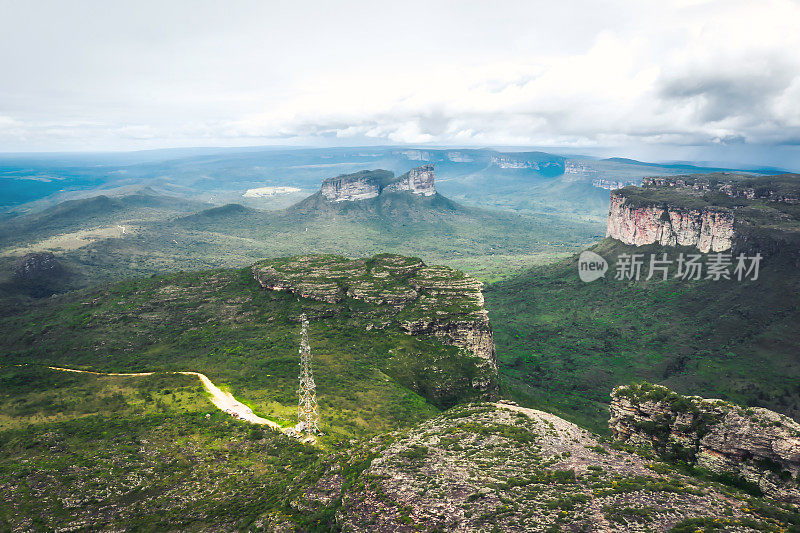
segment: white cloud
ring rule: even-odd
[[[508,2],[500,9],[489,4],[448,1],[395,3],[366,2],[285,4],[239,1],[225,6],[190,2],[99,3],[66,8],[62,3],[10,3],[0,29],[0,149],[127,148],[201,144],[314,143],[355,144],[365,142],[571,146],[623,146],[631,144],[732,145],[739,143],[792,143],[800,139],[800,4],[791,0],[742,1],[738,0],[680,1],[614,0],[607,2]]]

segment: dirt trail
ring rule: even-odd
[[[211,401],[218,408],[237,418],[254,424],[265,425],[284,432],[284,430],[280,425],[273,421],[255,415],[249,407],[243,404],[234,398],[231,393],[223,391],[213,384],[207,376],[201,373],[188,371],[180,372],[168,372],[176,374],[190,375],[198,377],[206,390],[211,394]],[[155,372],[125,373],[105,373],[49,366],[50,369],[60,371],[91,374],[101,376],[146,376],[153,375]]]

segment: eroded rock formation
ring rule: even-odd
[[[669,246],[692,246],[704,253],[725,251],[733,246],[735,233],[734,228],[734,217],[731,211],[723,208],[709,207],[694,209],[679,206],[659,205],[638,205],[632,202],[622,193],[615,192],[611,194],[606,236],[619,240],[626,244],[639,246],[658,243]]]
[[[800,505],[800,424],[786,416],[763,408],[743,408],[724,401],[682,396],[664,387],[645,384],[645,385],[617,387],[612,393],[610,427],[616,438],[632,444],[652,445],[654,449],[670,458],[683,460],[728,478],[741,479],[756,485],[765,495]]]
[[[429,164],[415,168],[400,177],[395,181],[387,185],[384,190],[388,192],[397,191],[405,191],[424,196],[430,196],[436,193],[434,185],[434,166]]]
[[[711,523],[721,531],[757,531],[776,516],[791,516],[787,513],[753,512],[753,507],[764,501],[667,470],[658,469],[653,462],[634,453],[605,447],[600,439],[581,428],[552,414],[504,403],[460,405],[413,428],[366,442],[360,449],[350,449],[321,466],[321,478],[291,504],[299,515],[319,514],[342,502],[335,514],[336,525],[344,531],[362,532],[459,531],[593,532],[696,531]],[[785,525],[768,525],[776,530]]]
[[[254,277],[264,289],[288,291],[304,298],[336,304],[350,298],[383,307],[382,320],[396,323],[402,330],[411,335],[430,335],[439,339],[445,344],[459,347],[482,359],[496,373],[496,364],[493,335],[481,290],[483,283],[460,272],[444,266],[428,266],[416,258],[387,254],[365,259],[351,260],[340,256],[314,255],[260,262],[253,266]],[[382,327],[379,320],[373,327]]]
[[[418,195],[429,196],[436,194],[434,179],[434,166],[429,164],[415,168],[399,177],[395,178],[392,172],[384,170],[363,171],[324,180],[321,189],[321,194],[325,199],[336,202],[365,200],[377,197],[384,192],[396,192],[403,191]]]
[[[799,232],[796,204],[800,201],[800,175],[792,174],[757,176],[733,173],[703,174],[644,178],[641,187],[624,187],[611,194],[606,236],[636,246],[654,244],[695,247],[702,252],[722,252],[733,248],[735,252],[760,253],[770,255],[788,247],[792,248]]]
[[[321,193],[326,199],[334,201],[351,201],[368,199],[376,197],[379,195],[381,188],[381,179],[385,179],[392,176],[392,173],[385,171],[363,171],[357,173],[330,178],[323,180],[321,188]]]

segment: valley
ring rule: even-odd
[[[391,170],[362,170],[325,179],[317,191],[290,205],[209,205],[147,187],[130,194],[79,199],[13,217],[3,231],[0,385],[0,488],[15,497],[0,504],[0,530],[96,529],[298,531],[598,531],[795,530],[800,426],[800,362],[796,360],[798,214],[794,178],[717,173],[649,178],[610,193],[604,231],[592,217],[539,213],[536,208],[499,211],[459,203],[441,193],[431,153],[404,154],[425,163],[397,175]],[[754,279],[681,279],[673,264],[663,279],[616,278],[623,257],[724,252],[764,255]],[[306,315],[322,432],[305,442],[286,435],[297,422],[298,349],[301,317]],[[537,173],[539,181],[598,173],[586,163],[528,153],[488,157],[499,172]],[[578,278],[578,252],[585,247],[609,262],[606,276],[587,283]],[[477,163],[478,155],[447,155],[452,165]]]
[[[800,533],[800,37],[800,0],[732,1],[720,0],[505,2],[368,2],[0,0],[0,533]]]
[[[210,208],[148,189],[117,198],[102,196],[81,200],[72,200],[42,212],[15,217],[0,234],[0,290],[9,294],[52,293],[116,279],[172,271],[245,266],[260,258],[293,255],[300,253],[337,253],[355,257],[387,252],[418,256],[428,262],[455,266],[489,280],[506,277],[524,265],[563,256],[596,239],[603,231],[594,223],[566,220],[554,215],[525,215],[464,206],[436,193],[433,169],[429,171],[425,194],[409,194],[399,189],[355,201],[338,201],[324,196],[325,184],[320,191],[287,208],[270,211],[234,204]],[[21,256],[31,251],[55,252],[65,273],[62,281],[54,277],[31,281],[32,287],[13,284],[12,273]],[[121,229],[102,239],[102,223],[112,230],[119,225],[131,229],[123,235]]]
[[[799,312],[797,302],[800,214],[794,201],[772,201],[698,191],[683,196],[670,184],[620,190],[611,194],[638,200],[638,208],[611,209],[607,238],[589,248],[610,262],[606,276],[588,284],[578,279],[578,256],[532,269],[516,277],[487,287],[486,300],[496,335],[499,361],[511,394],[527,404],[554,409],[565,416],[600,431],[604,431],[609,390],[618,384],[643,380],[660,383],[685,394],[698,394],[776,410],[797,418],[800,411],[800,361],[797,357]],[[677,258],[704,251],[713,257],[714,220],[702,218],[708,208],[727,214],[724,245],[732,261],[739,254],[763,254],[758,279],[696,279],[677,276]],[[671,260],[667,279],[647,279],[647,262],[639,279],[616,278],[622,257],[640,254],[642,259],[667,253]],[[798,183],[788,174],[777,182]]]

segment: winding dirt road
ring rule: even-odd
[[[254,424],[265,425],[281,431],[286,431],[280,425],[273,421],[255,415],[250,408],[234,398],[231,393],[223,391],[211,382],[207,376],[201,373],[188,371],[180,372],[168,372],[175,374],[191,375],[199,378],[204,387],[211,395],[211,401],[218,408],[237,418]],[[49,366],[50,369],[59,371],[90,374],[102,376],[121,376],[125,377],[146,376],[153,375],[155,372],[125,373],[104,373]]]

